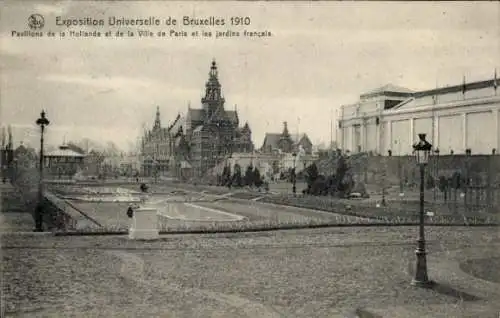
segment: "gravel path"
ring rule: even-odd
[[[404,228],[354,228],[282,231],[265,233],[163,236],[161,240],[152,242],[129,241],[125,236],[59,237],[32,235],[2,236],[2,270],[4,282],[4,298],[8,314],[30,317],[78,316],[145,317],[343,317],[358,310],[380,314],[384,317],[486,317],[500,309],[497,300],[500,293],[482,293],[479,298],[473,291],[458,289],[474,278],[462,272],[452,273],[462,284],[449,280],[437,265],[466,261],[470,256],[467,251],[473,249],[475,254],[500,256],[500,233],[497,228],[428,228],[429,275],[444,287],[439,290],[427,290],[410,287],[409,264],[413,264],[416,229]],[[460,251],[447,256],[450,251]]]

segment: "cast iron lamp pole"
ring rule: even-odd
[[[432,147],[430,143],[425,140],[426,134],[418,134],[419,138],[419,141],[413,145],[413,147],[417,163],[420,169],[420,204],[419,227],[419,232],[418,243],[416,251],[416,257],[417,259],[415,275],[411,284],[418,287],[423,287],[430,288],[434,283],[428,278],[425,246],[424,225],[424,188],[425,166],[427,165]]]
[[[41,127],[40,147],[39,168],[39,175],[38,198],[38,203],[35,212],[35,231],[39,232],[43,231],[42,225],[43,195],[43,175],[44,153],[44,133],[45,127],[49,125],[49,120],[44,116],[46,115],[43,109],[40,115],[40,118],[36,120],[36,124]]]
[[[13,160],[13,171],[11,177],[11,183],[15,183],[17,178],[18,164],[18,160],[16,156]]]
[[[435,165],[435,178],[433,179],[437,180],[438,183],[439,181],[439,156],[440,152],[439,148],[438,148],[434,150],[435,156],[436,154]],[[437,192],[436,185],[435,183],[433,190],[434,202],[436,202],[437,196]]]
[[[296,158],[297,154],[295,152],[292,154],[293,158],[293,163],[292,176],[292,180],[293,184],[292,191],[295,197],[296,193],[296,171],[295,173],[296,167]]]

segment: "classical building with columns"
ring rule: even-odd
[[[493,149],[500,149],[500,94],[498,90],[498,81],[496,77],[491,80],[473,82],[422,91],[415,91],[389,84],[372,91],[362,94],[359,101],[354,104],[342,106],[338,122],[338,132],[341,147],[344,151],[357,152],[371,152],[387,155],[390,151],[392,155],[407,155],[412,153],[412,145],[418,138],[417,133],[425,133],[429,142],[443,154],[462,154],[469,148],[472,154],[491,154]]]

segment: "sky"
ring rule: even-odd
[[[66,140],[90,139],[103,142],[112,141],[125,150],[135,144],[144,126],[152,127],[156,106],[160,107],[162,124],[166,126],[180,113],[186,113],[188,103],[193,108],[199,108],[212,59],[216,59],[227,109],[238,109],[241,126],[248,120],[256,147],[261,147],[265,132],[281,132],[284,120],[292,133],[307,133],[314,143],[329,143],[336,135],[331,133],[331,122],[335,123],[337,110],[342,105],[356,102],[362,93],[389,83],[417,90],[460,84],[464,75],[468,82],[493,78],[495,67],[500,74],[500,2],[494,2],[256,2],[221,2],[121,1],[111,2],[73,1],[67,2],[5,1],[0,17],[0,125],[12,125],[15,142],[37,147],[39,130],[34,123],[43,107],[51,123],[47,129],[46,141],[54,146]],[[273,36],[257,38],[239,37],[224,38],[162,37],[144,38],[134,37],[87,38],[59,37],[59,31],[117,31],[117,27],[58,26],[55,21],[58,16],[62,19],[88,17],[108,21],[108,17],[143,18],[153,16],[163,21],[169,17],[181,20],[184,15],[198,18],[214,16],[226,19],[226,26],[175,26],[175,30],[196,31],[270,31]],[[28,31],[28,17],[34,13],[43,15],[45,23],[43,32],[52,31],[57,35],[53,38],[19,37],[12,36],[12,31]],[[124,31],[148,30],[169,32],[172,27],[163,24],[159,26],[120,28]],[[249,26],[229,26],[230,17],[250,17]]]

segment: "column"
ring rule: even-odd
[[[376,146],[375,151],[381,153],[381,144],[380,146],[381,140],[381,128],[380,128],[383,123],[379,118],[379,124],[375,126],[377,136],[376,137]]]
[[[365,121],[363,120],[360,126],[360,138],[359,143],[361,147],[360,151],[363,152],[366,148],[366,140],[367,140],[366,136],[366,132]],[[358,150],[357,148],[356,150]]]
[[[439,148],[439,116],[437,115],[436,114],[433,118],[434,122],[433,133],[433,142],[432,140],[435,149]]]
[[[496,152],[499,153],[500,149],[500,109],[494,109],[493,112],[494,125],[496,134],[495,139],[496,137],[496,142],[494,143],[496,148]]]
[[[382,155],[388,155],[388,150],[394,151],[392,149],[392,121],[390,120],[388,121],[387,122],[387,127],[386,132],[387,132],[384,137],[385,145],[386,145],[386,149],[384,149],[384,154]]]
[[[346,148],[345,133],[344,123],[343,121],[341,122],[340,135],[341,141],[339,147],[339,148],[344,149]]]
[[[350,153],[354,153],[356,149],[355,131],[355,127],[353,123],[350,127],[349,125],[350,135],[350,146],[347,148],[352,152]]]
[[[410,121],[409,135],[409,139],[407,139],[411,142],[409,144],[404,146],[407,149],[414,143],[415,139],[414,121],[415,121],[414,117],[412,117],[408,120]],[[412,150],[413,149],[409,149],[409,153],[407,154],[411,154]],[[404,155],[402,154],[401,154],[399,155]]]
[[[463,113],[462,116],[462,124],[463,128],[462,133],[462,150],[464,154],[467,147],[467,113]]]

